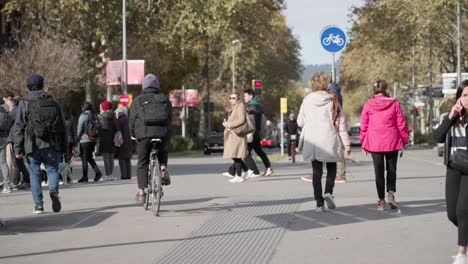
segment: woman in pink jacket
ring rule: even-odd
[[[398,209],[395,199],[396,185],[396,174],[398,155],[398,151],[404,147],[408,142],[408,135],[406,127],[406,121],[402,109],[398,100],[389,96],[387,92],[388,85],[385,80],[376,80],[373,86],[374,92],[374,96],[365,103],[361,115],[361,132],[360,136],[362,147],[362,152],[366,155],[370,152],[373,160],[378,198],[378,210],[385,210],[385,166],[387,171],[386,186],[387,184],[388,201],[391,209]]]

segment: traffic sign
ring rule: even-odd
[[[280,100],[280,112],[283,113],[287,113],[287,98],[283,97],[281,97]]]
[[[344,31],[338,27],[334,26],[329,26],[325,28],[322,31],[320,39],[322,46],[326,51],[334,53],[341,51],[346,45],[347,40],[346,35]]]

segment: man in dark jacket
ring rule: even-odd
[[[54,111],[55,115],[49,115],[54,117],[55,123],[54,131],[47,131],[43,132],[48,136],[41,137],[36,134],[37,128],[32,125],[37,113],[30,112],[30,107],[39,105],[35,102],[41,98],[51,98],[43,89],[44,83],[44,78],[40,75],[34,74],[27,79],[27,86],[30,92],[19,102],[17,117],[14,124],[15,142],[14,146],[16,158],[20,159],[25,156],[29,165],[30,179],[32,193],[35,204],[35,208],[33,213],[43,213],[44,209],[41,185],[41,174],[40,169],[41,163],[44,163],[48,177],[49,194],[52,201],[52,208],[55,213],[61,211],[61,203],[58,196],[59,184],[59,177],[58,168],[60,155],[66,152],[66,142],[65,123],[62,111],[59,105],[56,101],[50,100],[56,104],[49,103],[47,113]]]
[[[291,156],[291,152],[290,143],[291,135],[296,135],[296,139],[300,138],[298,137],[299,129],[296,118],[294,113],[290,113],[289,118],[289,120],[285,123],[284,128],[285,135],[287,138],[287,146],[288,156]]]
[[[256,129],[254,133],[252,142],[248,144],[248,152],[246,157],[245,162],[249,170],[246,177],[247,178],[255,177],[260,176],[260,173],[255,162],[251,155],[252,148],[262,160],[266,169],[264,176],[270,176],[273,172],[270,162],[266,154],[263,150],[260,142],[261,140],[260,134],[262,125],[261,124],[262,120],[263,112],[260,105],[260,99],[257,97],[255,97],[255,92],[251,89],[246,89],[244,92],[244,101],[247,105],[247,111],[249,115],[254,115],[255,119]]]
[[[148,185],[148,167],[150,158],[150,154],[152,146],[151,140],[157,138],[163,140],[159,146],[158,156],[163,184],[170,185],[170,178],[167,170],[168,156],[167,148],[170,138],[172,118],[172,105],[167,96],[161,93],[159,81],[157,77],[152,74],[147,74],[144,79],[142,86],[143,90],[142,94],[133,101],[130,111],[130,132],[132,137],[138,139],[137,149],[138,153],[137,174],[138,189],[137,198],[138,201],[143,201],[145,195],[144,190]],[[165,121],[160,123],[150,123],[149,120],[160,119],[163,117],[167,117]],[[154,112],[155,109],[160,109],[159,112]],[[147,105],[154,105],[150,109]]]

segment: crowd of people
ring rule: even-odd
[[[153,138],[161,139],[158,156],[163,185],[170,185],[167,147],[171,137],[172,106],[167,96],[161,93],[158,78],[152,74],[145,75],[142,86],[142,94],[136,98],[130,109],[119,107],[113,112],[112,102],[104,101],[100,104],[100,114],[96,113],[91,103],[85,102],[78,120],[73,117],[69,108],[44,91],[44,77],[34,74],[27,79],[28,94],[21,98],[9,93],[3,97],[4,104],[0,108],[0,164],[2,193],[9,193],[14,190],[31,188],[34,204],[34,214],[44,213],[44,207],[41,182],[46,174],[53,212],[59,212],[62,206],[59,196],[59,181],[70,181],[69,175],[63,173],[60,164],[69,164],[78,151],[82,164],[82,176],[77,182],[88,182],[88,163],[94,171],[94,182],[114,179],[114,159],[118,159],[121,180],[131,179],[131,163],[133,144],[137,144],[138,157],[137,170],[137,201],[144,201],[148,184],[148,167]],[[303,160],[311,163],[312,177],[303,179],[312,182],[317,214],[335,208],[334,186],[338,174],[340,182],[346,182],[344,160],[351,151],[342,99],[339,89],[330,82],[327,75],[322,72],[313,74],[310,84],[312,91],[303,100],[296,120],[295,115],[291,114],[285,128],[286,136],[300,133],[297,147],[303,151]],[[388,85],[385,80],[377,79],[373,84],[374,95],[364,104],[360,117],[362,153],[371,156],[373,161],[377,196],[376,210],[399,209],[395,197],[396,189],[398,154],[408,143],[409,139],[405,117],[399,101],[388,94]],[[456,95],[457,100],[450,112],[434,132],[436,142],[445,143],[446,187],[447,214],[450,220],[458,229],[458,255],[453,259],[456,264],[465,263],[468,240],[468,192],[465,187],[468,183],[468,139],[468,80],[464,80],[458,88]],[[229,177],[231,183],[239,183],[252,178],[273,175],[271,164],[260,143],[265,121],[260,101],[252,89],[246,89],[242,99],[236,93],[229,96],[230,109],[224,122],[224,159],[232,159],[233,163],[223,175]],[[96,148],[103,156],[105,176],[101,171],[94,158]],[[253,157],[252,151],[256,152],[264,164],[265,170],[262,175]],[[322,184],[324,165],[326,169],[325,189]],[[336,169],[340,162],[342,169]]]

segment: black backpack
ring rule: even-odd
[[[52,136],[54,136],[64,132],[61,117],[61,109],[59,104],[55,101],[53,97],[47,94],[43,94],[31,101],[28,108],[29,112],[29,126],[34,136],[38,138],[44,139],[48,139]]]
[[[88,115],[88,119],[86,124],[85,133],[88,137],[89,139],[93,140],[97,140],[97,139],[100,135],[101,134],[102,126],[99,120],[95,114],[93,113],[89,113]]]
[[[145,125],[150,126],[165,126],[169,125],[169,114],[167,108],[167,99],[165,95],[161,94],[144,94],[140,99],[140,104],[143,110],[143,120]]]
[[[0,106],[0,133],[7,133],[7,135],[12,125],[13,121],[13,120],[9,114],[4,108]]]
[[[99,119],[102,127],[102,130],[111,131],[116,130],[115,123],[114,115],[113,112],[106,112],[102,113]]]

